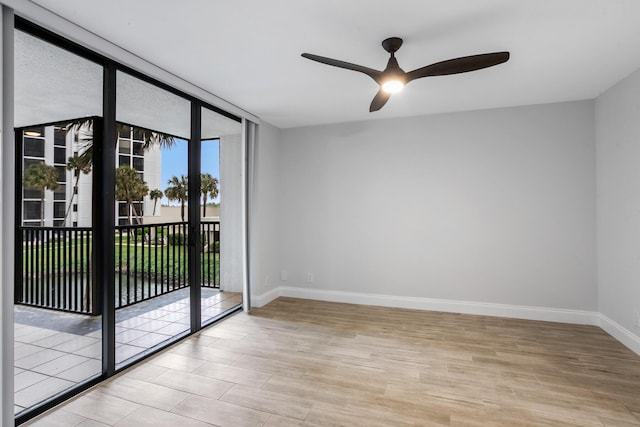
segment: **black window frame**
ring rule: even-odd
[[[188,204],[189,232],[192,237],[189,243],[189,257],[190,283],[199,284],[199,257],[200,235],[197,231],[200,225],[199,206],[201,131],[201,110],[205,108],[242,124],[242,119],[236,115],[122,64],[40,26],[16,14],[14,20],[14,29],[24,32],[95,63],[103,67],[103,106],[102,117],[94,117],[94,158],[93,183],[94,191],[103,197],[93,197],[92,220],[95,236],[93,240],[93,279],[98,283],[97,293],[102,298],[103,364],[102,373],[23,412],[14,418],[16,425],[22,424],[129,367],[142,361],[180,340],[197,332],[201,329],[242,308],[241,304],[204,323],[201,318],[200,286],[190,286],[191,312],[191,326],[189,332],[180,335],[163,346],[151,349],[131,364],[116,369],[115,356],[115,296],[104,283],[113,283],[115,279],[113,268],[107,268],[114,265],[114,251],[105,249],[114,248],[115,214],[115,174],[116,144],[101,143],[112,138],[116,133],[115,107],[116,85],[116,72],[120,71],[188,100],[191,106],[191,136],[188,149],[188,174],[194,178],[189,180],[189,199]],[[16,152],[16,194],[21,194],[22,154],[22,142],[16,133],[15,141],[19,148]],[[22,224],[22,206],[16,205],[16,229]],[[16,255],[14,270],[20,268],[22,260]],[[21,253],[21,242],[16,241],[16,254]],[[48,124],[35,124],[26,129],[33,129]],[[132,144],[130,155],[135,155]],[[101,252],[100,258],[94,255]]]

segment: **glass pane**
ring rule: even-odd
[[[61,183],[65,182],[66,178],[66,168],[61,166],[57,166],[55,167],[57,174],[57,182]]]
[[[24,156],[31,157],[44,157],[44,139],[40,138],[32,138],[26,137],[23,139],[24,143],[23,149],[24,151]]]
[[[20,415],[33,410],[45,401],[100,375],[102,370],[102,326],[101,305],[91,275],[93,189],[90,164],[82,168],[84,172],[76,174],[67,170],[68,158],[75,152],[83,153],[91,143],[92,119],[81,118],[101,116],[102,107],[102,67],[21,31],[15,31],[15,135],[21,135],[22,156],[17,160],[16,169],[22,172],[21,179],[22,189],[16,201],[22,212],[20,225],[16,231],[16,240],[23,245],[16,255],[22,267],[16,270],[16,302],[14,306],[15,372],[15,412]],[[74,130],[67,139],[66,124],[75,120],[83,130],[81,139]],[[79,206],[74,213],[68,208],[73,205]],[[58,123],[43,127],[42,123]],[[71,191],[77,185],[78,193]]]
[[[119,138],[118,148],[118,152],[124,154],[130,154],[131,144],[130,140],[121,138],[120,140]]]
[[[25,200],[28,199],[39,199],[41,194],[40,191],[32,189],[24,189],[23,192],[23,197]]]
[[[190,101],[122,72],[117,72],[117,96],[116,105],[117,121],[133,125],[141,130],[146,129],[171,135],[186,139],[190,139]],[[142,134],[137,133],[135,139],[142,140]]]
[[[23,215],[25,220],[36,220],[34,219],[40,220],[41,210],[41,201],[25,201],[24,204],[24,211]]]
[[[122,217],[126,217],[127,215],[126,203],[119,202],[118,205],[118,215]]]
[[[144,171],[144,158],[138,157],[133,157],[133,168],[138,171]]]
[[[59,184],[58,189],[54,191],[54,200],[58,201],[61,200],[63,201],[66,200],[66,187],[68,187],[64,184]]]
[[[35,124],[59,122],[81,117],[98,116],[102,115],[102,82],[103,72],[102,67],[96,64],[21,31],[14,31],[15,59],[15,114],[14,119],[16,127],[31,126]]]
[[[144,133],[141,129],[137,128],[135,128],[133,134],[133,139],[139,141],[144,141]]]
[[[144,144],[139,142],[133,142],[133,153],[134,155],[143,156],[144,154]]]
[[[202,249],[200,258],[201,262],[201,322],[204,324],[211,321],[226,311],[242,303],[242,288],[235,286],[229,281],[223,283],[220,264],[227,261],[226,268],[235,268],[236,264],[232,262],[232,254],[222,248],[242,247],[241,239],[228,233],[229,241],[221,242],[221,220],[223,205],[227,203],[233,204],[238,201],[234,194],[233,177],[230,177],[233,186],[224,188],[229,192],[221,193],[221,183],[226,182],[221,174],[221,169],[225,169],[240,171],[240,159],[226,158],[221,159],[221,144],[231,144],[235,148],[241,148],[241,124],[233,120],[207,109],[202,109],[201,174],[201,229]],[[229,217],[225,219],[224,225],[230,231],[240,225],[239,216],[237,218]],[[237,277],[241,278],[241,270],[237,270]],[[226,161],[223,168],[222,161]]]
[[[120,146],[116,168],[116,193],[119,200],[117,215],[115,258],[116,278],[115,288],[116,310],[116,366],[123,366],[146,354],[152,349],[169,344],[179,334],[190,329],[190,296],[188,270],[187,221],[181,217],[184,189],[168,190],[171,176],[187,175],[187,153],[188,141],[177,136],[189,137],[190,102],[119,71],[117,75],[117,111],[119,135]]]
[[[54,144],[58,146],[62,146],[65,147],[66,145],[66,135],[67,131],[62,128],[55,128],[54,131]]]
[[[120,124],[118,130],[118,134],[120,138],[129,139],[130,141],[131,137],[131,127],[123,124]]]
[[[54,150],[54,163],[59,164],[66,164],[67,157],[66,154],[66,150],[65,148],[55,147]]]
[[[41,163],[44,161],[41,159],[36,159],[24,158],[23,160],[24,166],[23,170],[24,169],[25,169],[31,165],[34,164]]]
[[[144,206],[140,203],[133,203],[132,206],[132,208],[138,215],[143,216],[144,216]],[[146,234],[146,230],[147,229],[143,230]]]
[[[91,235],[92,182],[90,168],[76,177],[63,166],[52,165],[60,155],[54,145],[55,133],[52,126],[46,126],[44,135],[45,154],[40,162],[23,158],[21,167],[23,172],[22,226],[17,231],[24,247],[19,255],[22,259],[23,270],[16,273],[22,275],[14,309],[16,349],[29,349],[36,351],[27,334],[41,337],[37,345],[42,354],[56,354],[56,358],[43,365],[32,365],[29,358],[38,357],[31,352],[16,351],[15,399],[17,412],[27,411],[40,404],[43,399],[68,390],[101,373],[101,302],[90,297],[96,294],[91,277]],[[44,167],[46,181],[38,185],[40,175],[31,171],[33,166]],[[42,374],[43,381],[29,385],[29,378]],[[77,186],[79,192],[70,191]],[[78,206],[73,212],[70,206]]]
[[[55,202],[54,205],[54,218],[64,218],[65,212],[66,203],[64,202]]]

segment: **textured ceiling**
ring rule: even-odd
[[[532,1],[498,0],[401,0],[394,2],[371,0],[273,0],[269,1],[153,0],[32,0],[38,4],[137,55],[282,128],[319,124],[596,98],[601,93],[640,67],[640,0],[538,0]],[[377,90],[376,84],[365,75],[312,62],[299,56],[305,51],[383,70],[388,56],[379,43],[389,36],[401,36],[405,41],[397,56],[401,67],[408,71],[441,60],[480,53],[509,50],[512,58],[506,64],[467,74],[427,78],[412,82],[403,92],[393,97],[381,111],[369,114],[368,107]]]

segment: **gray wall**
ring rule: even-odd
[[[634,311],[640,310],[640,71],[637,71],[598,98],[596,105],[597,162],[598,240],[598,273],[599,311],[640,338],[640,328],[634,323]]]
[[[277,160],[269,160],[277,169],[277,206],[271,209],[278,232],[273,244],[278,254],[278,269],[286,270],[288,279],[273,284],[314,289],[583,310],[597,310],[596,267],[596,224],[594,102],[576,102],[281,130]],[[313,283],[307,283],[308,273],[313,273]],[[253,291],[269,290],[264,286]]]
[[[256,162],[251,184],[253,189],[249,203],[249,208],[251,212],[249,228],[251,269],[250,273],[251,293],[255,296],[264,294],[272,290],[279,285],[278,254],[278,231],[276,227],[278,211],[278,170],[279,142],[281,138],[281,130],[263,121],[259,127],[255,156]]]

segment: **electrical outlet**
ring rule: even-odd
[[[287,270],[281,270],[280,275],[281,282],[282,281],[287,281],[288,279],[288,274]]]
[[[307,274],[307,283],[312,283],[313,281],[313,273],[309,272]]]
[[[640,309],[637,309],[635,310],[634,323],[636,327],[640,327]]]

